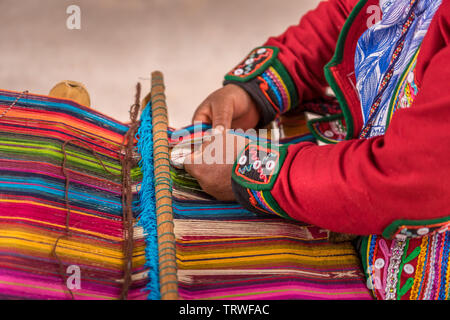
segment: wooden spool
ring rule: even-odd
[[[49,96],[54,97],[66,99],[70,99],[84,106],[90,107],[91,102],[89,94],[86,88],[82,83],[74,81],[69,80],[65,80],[55,85],[49,92]]]
[[[159,273],[161,300],[175,300],[179,299],[178,288],[175,239],[172,206],[171,182],[169,167],[169,149],[167,129],[168,129],[168,117],[163,76],[161,72],[157,71],[152,73],[151,88],[152,113],[154,161],[155,191],[158,241],[159,257]]]

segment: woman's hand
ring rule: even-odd
[[[231,185],[231,176],[234,163],[239,153],[245,146],[249,142],[246,138],[225,132],[219,129],[210,137],[210,141],[203,143],[201,151],[195,152],[186,158],[184,165],[185,170],[196,179],[204,191],[219,200],[224,201],[233,201],[235,198]]]
[[[245,130],[255,128],[259,121],[260,115],[257,107],[250,96],[245,90],[238,86],[233,84],[228,84],[209,95],[196,110],[192,122],[199,121],[211,124],[213,128],[221,127],[224,129],[243,129]]]

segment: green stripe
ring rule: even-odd
[[[28,159],[35,157],[41,157],[54,160],[53,164],[54,163],[60,164],[63,159],[63,155],[61,151],[57,151],[45,149],[36,149],[31,152],[29,148],[25,148],[15,147],[0,145],[0,153],[5,153],[11,155],[25,155]],[[90,169],[98,172],[105,173],[104,168],[100,165],[95,157],[86,157],[83,159],[76,158],[73,156],[80,156],[80,154],[75,153],[68,151],[66,151],[68,163],[72,165],[78,166],[81,168],[86,169],[90,168]],[[121,174],[121,166],[104,161],[104,163],[108,170],[115,174]],[[91,160],[91,162],[86,160]],[[38,159],[41,161],[42,159]]]

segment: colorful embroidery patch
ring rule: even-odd
[[[254,143],[249,143],[244,149],[239,156],[233,170],[233,179],[242,186],[255,190],[271,190],[275,181],[276,176],[285,157],[287,149],[287,146],[275,145],[262,145]]]
[[[387,228],[383,233],[383,235],[392,238],[398,239],[413,238],[417,238],[421,237],[438,232],[444,231],[448,229],[450,225],[449,217],[446,218],[427,221],[401,221],[395,222]]]
[[[345,124],[345,120],[342,114],[338,114],[334,115],[316,119],[310,120],[308,123],[308,127],[313,135],[319,140],[326,143],[330,144],[334,144],[339,142],[344,141],[347,134],[347,129]]]
[[[238,157],[232,172],[232,186],[237,201],[247,210],[260,213],[273,214],[283,217],[283,218],[290,219],[289,215],[281,208],[273,197],[270,191],[273,187],[282,164],[286,156],[288,145],[262,145],[251,141],[243,150]]]
[[[242,82],[250,80],[263,73],[276,57],[279,51],[279,49],[275,47],[258,47],[251,52],[245,59],[225,76],[225,80],[238,81]]]

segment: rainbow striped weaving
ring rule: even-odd
[[[123,241],[122,219],[120,146],[128,129],[126,125],[68,100],[62,100],[36,95],[0,91],[0,156],[0,297],[12,299],[70,299],[72,293],[74,299],[117,299],[121,288],[124,258],[122,247]],[[144,253],[144,238],[135,238],[135,250],[133,260],[133,276],[135,280],[127,296],[131,299],[144,299],[146,294],[141,289],[145,286]],[[75,288],[70,294],[65,282],[71,275],[70,266],[78,266],[80,273],[80,288]],[[68,196],[70,211],[65,202],[66,180],[62,166],[64,155],[63,145],[66,141],[67,162],[65,166],[69,181]],[[140,178],[139,168],[134,168],[132,177],[136,184]],[[94,150],[106,168],[95,158]]]
[[[124,278],[124,226],[121,178],[124,140],[129,126],[71,101],[0,90],[0,299],[119,299]],[[170,167],[176,247],[177,272],[179,297],[185,299],[372,299],[371,294],[366,286],[357,254],[350,242],[332,243],[328,241],[328,231],[311,225],[248,212],[235,203],[226,203],[215,201],[201,190],[197,182],[181,169]],[[153,197],[151,168],[141,168],[154,154],[145,152],[139,155],[135,149],[131,175],[134,200],[133,211],[135,219],[131,285],[128,291],[128,299],[158,299],[158,262],[152,259],[158,256],[150,221],[155,211],[147,197]],[[152,142],[151,131],[142,127],[137,138],[140,150],[152,150],[141,144]],[[74,267],[79,269],[80,287],[67,287]],[[176,137],[179,131],[169,130],[169,143],[172,148],[178,141]],[[312,140],[312,135],[291,138],[285,142]],[[151,117],[151,112],[144,112],[140,123],[145,125]],[[184,135],[184,141],[199,139],[201,135]],[[186,130],[193,133],[193,126]]]
[[[350,242],[332,243],[328,242],[328,231],[317,227],[270,216],[257,215],[245,210],[236,203],[217,202],[203,192],[195,180],[182,170],[171,166],[173,207],[176,240],[179,295],[183,299],[368,299],[373,298],[366,286],[357,254]],[[185,135],[181,142],[200,140],[201,136],[193,126],[182,129]],[[179,131],[171,131],[169,137],[172,147],[181,140],[177,137],[184,135]],[[304,135],[300,140],[309,139],[310,135]]]

